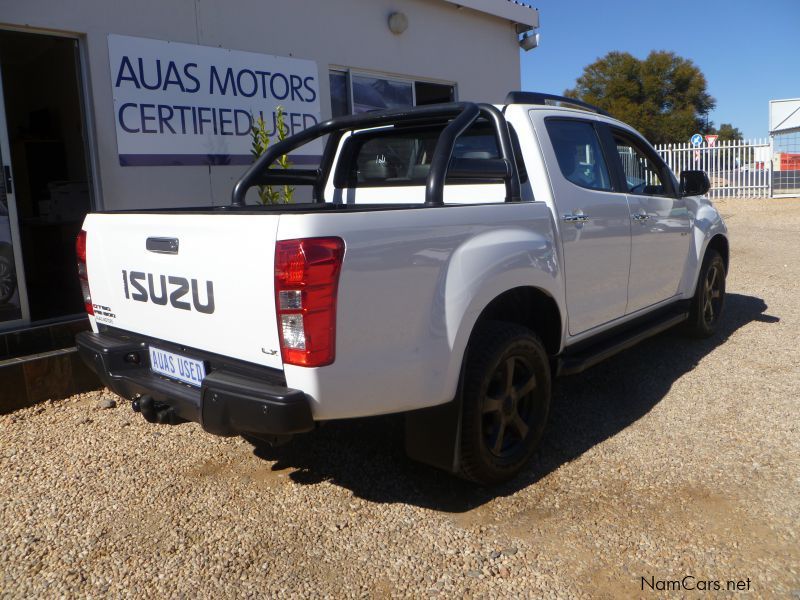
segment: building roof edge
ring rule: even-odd
[[[507,19],[513,22],[535,28],[539,28],[539,11],[531,6],[518,0],[444,0],[455,5],[475,10],[487,14]]]

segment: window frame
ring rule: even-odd
[[[582,189],[602,193],[627,193],[621,190],[620,185],[613,163],[613,155],[611,160],[609,160],[609,151],[601,126],[605,124],[595,119],[569,116],[560,116],[549,116],[544,118],[544,122],[549,142],[556,160],[556,166],[563,179],[570,184]],[[575,122],[587,124],[591,127],[594,132],[600,152],[605,162],[607,173],[609,179],[610,189],[605,189],[585,186],[577,183],[568,178],[562,170],[557,151],[550,132],[550,122]]]
[[[633,196],[675,198],[679,196],[672,173],[668,166],[658,153],[638,134],[620,127],[604,123],[606,143],[609,147],[609,151],[613,150],[612,167],[619,186],[623,193]],[[629,191],[621,158],[614,137],[619,136],[631,146],[639,151],[653,163],[665,189],[665,194],[652,194],[638,193]]]

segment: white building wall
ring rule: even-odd
[[[501,102],[507,92],[520,86],[519,46],[512,22],[440,0],[147,0],[78,0],[58,3],[52,0],[0,0],[0,26],[77,33],[86,53],[90,98],[86,99],[94,125],[92,135],[97,157],[100,196],[97,208],[121,209],[228,204],[233,184],[244,169],[240,166],[121,167],[118,162],[107,35],[114,33],[316,60],[319,69],[322,118],[330,117],[327,69],[333,66],[446,82],[456,82],[458,99]],[[401,35],[392,34],[387,27],[388,14],[400,10],[408,16],[409,28]]]

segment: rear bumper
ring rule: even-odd
[[[308,399],[302,391],[292,389],[259,379],[257,375],[242,373],[232,369],[214,368],[205,376],[201,389],[167,379],[150,372],[148,343],[131,337],[122,338],[105,333],[81,332],[76,337],[76,345],[83,359],[97,374],[105,385],[121,396],[131,399],[148,396],[156,403],[168,405],[180,419],[197,422],[207,431],[213,434],[227,436],[242,434],[265,435],[286,435],[309,431],[315,427]],[[125,358],[133,354],[138,355],[138,363]]]

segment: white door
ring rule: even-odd
[[[2,71],[0,71],[0,329],[5,329],[29,321],[29,317],[23,265],[20,248],[17,209],[14,193],[15,188],[9,141],[2,83]]]
[[[625,312],[630,262],[630,249],[631,221],[626,194],[615,189],[608,163],[602,150],[598,131],[591,120],[545,117],[545,126],[552,148],[544,149],[553,188],[563,248],[569,333],[574,336],[623,316]]]
[[[626,315],[673,297],[677,294],[691,243],[691,220],[685,201],[677,196],[674,183],[665,164],[650,150],[645,142],[632,134],[612,128],[612,132],[627,187],[631,218],[631,264]]]

